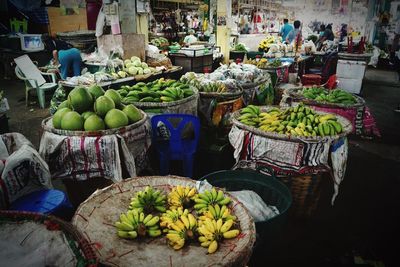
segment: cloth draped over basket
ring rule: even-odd
[[[53,128],[49,119],[43,121],[42,126],[44,129],[41,139],[39,152],[49,165],[50,170],[53,178],[72,178],[78,180],[85,180],[97,177],[102,177],[110,179],[115,182],[120,181],[124,178],[124,170],[129,177],[133,177],[143,168],[146,163],[146,154],[151,142],[151,127],[147,115],[142,120],[138,122],[119,129],[113,133],[114,129],[106,130],[106,134],[88,135],[70,134],[71,131],[58,130]]]
[[[0,136],[0,173],[1,177],[0,182],[0,209],[6,208],[18,198],[37,190],[44,189],[48,189],[52,188],[50,171],[47,164],[33,147],[32,143],[21,134],[19,133],[7,133]]]
[[[231,144],[234,148],[234,157],[237,163],[235,168],[244,168],[259,169],[263,166],[268,166],[272,168],[275,175],[282,176],[304,174],[313,174],[332,170],[334,181],[334,194],[332,198],[332,206],[339,191],[339,186],[344,177],[347,160],[347,149],[348,145],[346,137],[342,137],[338,140],[327,138],[319,142],[297,142],[289,140],[282,140],[267,138],[246,130],[240,128],[234,125],[229,134],[229,139]],[[329,165],[329,155],[333,164]]]

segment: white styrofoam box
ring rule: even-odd
[[[337,87],[342,89],[350,93],[352,93],[359,94],[361,90],[362,84],[363,79],[356,79],[339,77],[336,79],[338,80],[338,84]]]
[[[337,77],[347,78],[358,79],[363,79],[365,73],[366,67],[366,62],[362,61],[342,60],[338,60],[336,73]]]

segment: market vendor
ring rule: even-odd
[[[183,41],[185,45],[189,45],[193,43],[199,41],[196,39],[198,38],[194,36],[194,29],[193,31],[192,29],[188,31],[189,35],[187,35],[184,39],[184,41]]]
[[[293,26],[288,23],[288,19],[285,19],[283,20],[284,24],[281,29],[280,32],[280,34],[282,38],[282,40],[286,40],[287,35],[293,30]]]
[[[286,40],[286,43],[290,44],[298,38],[301,40],[301,29],[300,31],[301,22],[299,20],[295,20],[293,25],[294,27],[288,34],[285,40]]]

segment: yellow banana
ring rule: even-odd
[[[228,220],[221,226],[220,231],[222,233],[226,232],[232,227],[233,223],[233,220]]]
[[[217,241],[213,240],[210,244],[208,248],[208,253],[210,254],[214,253],[217,249],[218,248],[218,244]]]
[[[189,219],[184,215],[183,214],[180,218],[180,219],[183,223],[186,229],[189,229],[190,227]]]
[[[197,224],[197,222],[195,218],[192,214],[188,214],[189,225],[189,229],[190,229],[194,228]]]
[[[227,239],[233,238],[237,236],[239,234],[239,230],[235,229],[233,230],[231,230],[223,233],[223,237]]]

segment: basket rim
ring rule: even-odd
[[[199,93],[200,97],[207,98],[222,97],[220,98],[227,97],[239,97],[243,95],[243,90],[241,86],[238,86],[236,90],[234,91],[227,91],[219,93],[220,92],[207,92],[199,91]]]
[[[241,109],[234,112],[232,116],[232,121],[233,125],[235,125],[239,128],[253,133],[259,136],[265,137],[267,138],[286,141],[308,143],[316,143],[329,141],[336,140],[340,138],[345,137],[352,132],[353,128],[352,123],[347,119],[342,116],[335,114],[335,115],[341,122],[343,129],[342,133],[331,136],[326,136],[322,137],[320,136],[312,137],[314,136],[302,137],[294,136],[283,134],[262,131],[257,128],[253,126],[249,126],[242,123],[237,119],[241,115],[240,113]],[[268,106],[260,106],[260,112],[268,111],[273,108],[272,106],[266,107]],[[316,113],[322,115],[331,114],[333,113],[319,111],[315,110]],[[289,109],[287,108],[279,108],[282,110]]]
[[[7,218],[11,222],[23,221],[27,221],[30,219],[35,222],[39,222],[47,220],[57,223],[61,228],[62,232],[70,234],[74,240],[78,243],[82,255],[86,261],[92,261],[92,263],[86,266],[97,266],[98,260],[96,254],[88,241],[72,224],[52,215],[48,215],[40,213],[23,211],[0,210],[0,217]]]
[[[359,96],[355,94],[352,94],[355,98],[357,102],[354,104],[349,105],[337,103],[320,102],[307,98],[302,95],[301,95],[297,92],[305,88],[309,88],[311,86],[301,86],[303,87],[285,89],[284,93],[288,95],[294,100],[300,101],[308,105],[323,107],[338,108],[353,108],[365,106],[365,100]]]
[[[41,125],[43,130],[47,132],[49,132],[60,135],[71,136],[82,136],[93,137],[111,135],[118,134],[122,134],[126,132],[137,128],[143,125],[148,119],[148,115],[144,111],[139,109],[139,110],[142,115],[142,119],[136,122],[123,127],[111,129],[96,131],[79,131],[63,130],[54,128],[52,124],[52,120],[53,116],[43,119]],[[51,123],[50,125],[48,124]]]

